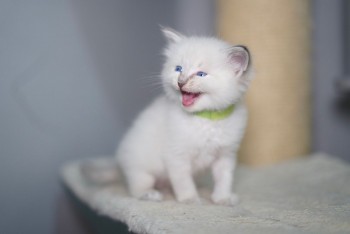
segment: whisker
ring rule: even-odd
[[[154,79],[152,78],[160,79],[161,77],[162,76],[158,73],[152,73],[154,74],[150,74],[146,76],[139,77],[137,78],[141,80],[144,79]]]
[[[160,76],[146,76],[142,77],[139,77],[138,80],[141,84],[147,84],[158,83],[162,82]]]
[[[161,84],[152,84],[154,85],[150,85],[144,86],[146,85],[141,86],[142,89],[162,89],[163,87],[163,85]]]
[[[151,92],[158,92],[163,90],[164,89],[164,85],[172,85],[172,84],[171,80],[162,79],[161,74],[157,73],[155,73],[147,76],[139,77],[138,76],[139,83],[142,89],[145,89],[150,91]]]
[[[151,82],[146,82],[146,83],[144,82],[140,84],[141,88],[144,89],[150,90],[152,92],[160,90],[164,89],[163,88],[163,82],[160,80],[154,80]]]

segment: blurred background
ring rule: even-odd
[[[59,168],[69,161],[113,154],[119,141],[139,111],[162,91],[151,84],[160,71],[163,59],[160,53],[165,43],[159,29],[159,24],[170,26],[186,34],[216,35],[217,30],[217,6],[214,0],[183,0],[175,1],[153,0],[149,1],[83,0],[0,0],[0,213],[0,233],[87,233],[65,197],[60,185]],[[350,106],[345,87],[348,82],[350,59],[350,9],[346,0],[310,0],[310,28],[311,52],[310,56],[311,70],[310,116],[311,120],[311,152],[323,152],[350,162]]]

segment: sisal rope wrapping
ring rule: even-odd
[[[311,130],[310,115],[310,89],[311,65],[310,60],[311,54],[310,35],[311,27],[310,0],[217,0],[217,25],[219,36],[234,44],[242,44],[247,46],[252,54],[255,76],[247,95],[247,101],[249,113],[248,127],[239,154],[240,161],[251,165],[265,165],[308,154],[310,150],[311,139],[310,134]]]

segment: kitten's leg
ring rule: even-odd
[[[128,184],[129,190],[132,196],[144,200],[159,201],[163,200],[163,194],[160,192],[154,189],[156,178],[152,175],[148,173],[144,172],[136,171],[130,171],[126,177]]]
[[[213,164],[212,167],[212,172],[215,185],[214,186],[214,190],[211,197],[213,202],[217,204],[226,205],[236,205],[238,202],[238,196],[232,192],[233,172],[235,168],[236,162],[235,157],[232,157],[232,153],[222,154]]]
[[[192,176],[190,163],[184,162],[181,163],[179,162],[175,163],[173,163],[169,165],[168,166],[168,172],[171,184],[177,200],[180,202],[187,203],[200,203],[200,201],[194,181]]]

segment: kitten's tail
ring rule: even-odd
[[[103,157],[105,158],[89,159],[85,161],[86,162],[81,163],[80,168],[82,175],[88,182],[97,185],[104,185],[116,183],[121,181],[121,173],[119,172],[117,164],[115,159],[111,158],[107,158]]]

